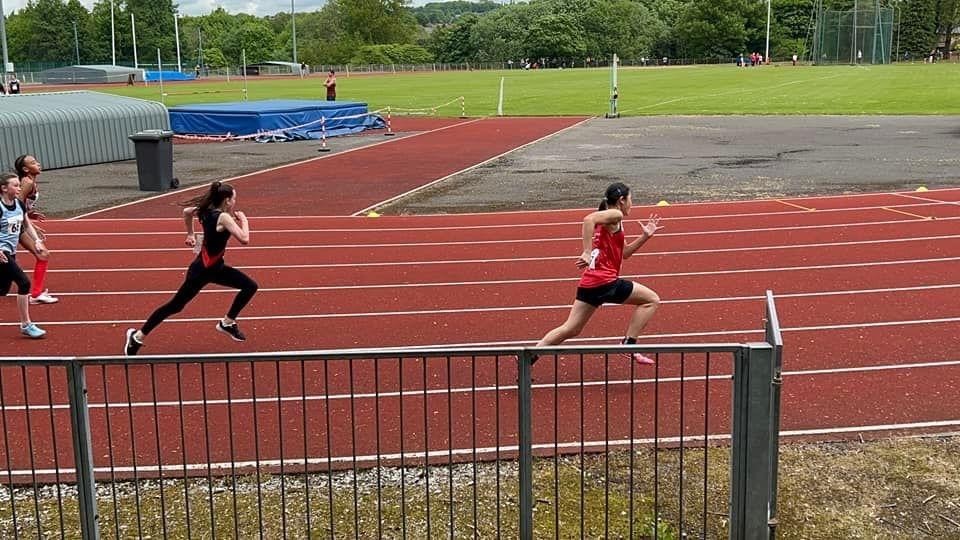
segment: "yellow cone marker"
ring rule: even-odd
[[[914,191],[919,192],[927,192],[928,190],[926,187],[921,185]]]
[[[381,216],[380,214],[374,211],[371,211],[367,213],[367,217],[375,218]]]
[[[661,200],[655,205],[658,206],[669,206],[669,203],[665,200]]]

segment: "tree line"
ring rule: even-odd
[[[677,57],[727,60],[742,53],[766,50],[766,0],[538,0],[501,4],[487,0],[439,2],[413,8],[404,0],[329,0],[320,10],[295,14],[297,60],[313,65],[382,63],[485,62],[546,58],[580,64],[585,58],[608,58],[615,53],[626,59]],[[158,47],[167,64],[172,64],[176,51],[174,24],[175,5],[169,0],[98,0],[89,11],[79,0],[30,0],[27,6],[7,17],[7,28],[11,61],[73,63],[78,55],[82,64],[111,63],[111,2],[114,14],[116,61],[128,65],[134,60],[133,24],[140,63],[154,64]],[[181,51],[185,67],[200,63],[209,68],[239,65],[244,50],[248,64],[268,60],[293,60],[293,25],[289,11],[263,17],[246,14],[231,14],[219,7],[207,15],[178,17]],[[949,51],[953,46],[952,31],[960,25],[960,0],[887,0],[882,3],[895,9],[900,49],[914,51],[918,55],[939,47]],[[772,16],[769,48],[777,59],[804,54],[812,23],[813,0],[771,0]],[[823,0],[824,8],[845,10],[874,3],[868,0]]]

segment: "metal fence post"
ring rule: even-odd
[[[773,346],[774,360],[772,407],[771,416],[771,444],[770,513],[769,521],[771,532],[771,538],[775,537],[778,520],[777,504],[778,482],[780,414],[781,392],[783,382],[782,373],[782,359],[783,341],[777,312],[772,291],[766,290],[765,334],[767,343]]]
[[[524,349],[518,356],[518,438],[519,460],[519,539],[524,540],[533,540],[533,490],[532,467],[532,426],[531,422],[532,410],[531,367],[532,353]]]
[[[93,466],[92,446],[87,395],[87,389],[83,364],[75,360],[67,363],[68,394],[76,474],[81,532],[82,540],[99,540],[100,534]]]
[[[740,540],[766,539],[770,537],[771,459],[773,378],[775,365],[774,349],[769,343],[751,343],[734,357],[735,368],[733,383],[733,418],[731,471],[730,538]]]

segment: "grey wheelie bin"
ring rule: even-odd
[[[173,178],[173,172],[172,131],[164,130],[143,130],[128,137],[134,142],[139,184],[139,189],[143,191],[164,191],[170,186]]]

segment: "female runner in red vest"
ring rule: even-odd
[[[604,303],[628,304],[637,306],[630,320],[623,344],[635,344],[638,336],[659,305],[661,299],[654,291],[638,283],[623,280],[619,277],[622,260],[631,256],[661,228],[658,216],[652,216],[642,227],[642,235],[626,245],[623,224],[624,217],[629,215],[632,205],[629,187],[622,183],[614,183],[608,187],[598,210],[585,217],[583,223],[583,251],[576,262],[577,267],[585,270],[579,282],[575,301],[565,322],[545,335],[536,346],[556,345],[580,334],[590,317]],[[639,353],[633,353],[631,358],[641,364],[654,364],[653,360]]]
[[[136,355],[148,334],[167,318],[179,312],[208,284],[213,283],[239,290],[226,316],[216,324],[216,329],[237,341],[244,341],[246,337],[240,330],[236,320],[240,312],[252,298],[258,289],[257,283],[241,271],[225,264],[224,256],[228,240],[233,236],[242,244],[248,244],[250,236],[248,221],[244,213],[235,210],[237,195],[233,186],[214,181],[207,193],[189,202],[190,206],[184,209],[183,214],[187,233],[185,244],[195,247],[197,240],[194,231],[194,216],[198,218],[202,227],[203,236],[201,248],[198,255],[188,268],[184,282],[171,300],[154,311],[140,329],[129,328],[126,333],[124,352],[126,356]]]

